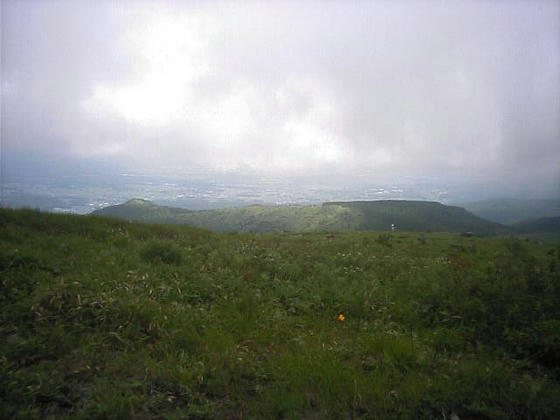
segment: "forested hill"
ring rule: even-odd
[[[366,201],[326,203],[326,205],[333,205],[342,206],[358,212],[362,215],[362,222],[359,230],[385,230],[393,224],[398,230],[407,231],[463,232],[471,232],[482,235],[495,234],[502,234],[510,232],[507,228],[497,223],[489,221],[474,215],[463,208],[454,206],[448,206],[437,202],[393,200],[385,200],[381,201]]]
[[[261,232],[288,231],[300,232],[315,231],[343,231],[364,230],[389,231],[393,224],[397,230],[406,231],[469,232],[480,235],[504,234],[511,233],[511,229],[499,224],[478,217],[459,207],[447,206],[436,202],[391,200],[360,202],[333,202],[317,205],[253,206],[215,210],[193,211],[170,207],[159,206],[147,200],[134,199],[122,204],[97,210],[92,214],[153,223],[188,224],[220,231]]]

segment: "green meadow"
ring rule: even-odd
[[[457,233],[385,232],[280,233],[217,233],[183,225],[149,225],[99,217],[46,214],[35,211],[0,209],[0,418],[231,418],[382,419],[386,418],[551,419],[560,416],[560,245],[505,237],[467,237]]]

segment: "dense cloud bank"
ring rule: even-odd
[[[349,176],[364,174],[392,176],[423,175],[454,179],[474,178],[477,183],[491,182],[537,184],[555,190],[560,178],[560,3],[551,1],[517,2],[307,2],[303,5],[296,2],[202,2],[4,1],[2,12],[2,143],[5,159],[12,153],[55,154],[115,160],[147,170],[165,167],[200,167],[219,171],[240,170],[302,176],[327,172]]]

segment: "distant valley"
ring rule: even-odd
[[[512,225],[530,220],[534,220],[542,218],[560,217],[560,199],[524,199],[503,198],[499,199],[491,199],[467,203],[462,205],[467,210],[485,219],[508,225]]]

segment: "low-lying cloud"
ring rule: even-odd
[[[30,150],[39,153],[115,159],[144,169],[200,166],[215,170],[239,170],[302,175],[318,171],[351,174],[383,172],[397,176],[425,174],[558,184],[560,177],[560,3],[551,1],[521,2],[308,2],[303,5],[293,2],[190,2],[5,2],[2,17],[2,137],[4,152]]]

